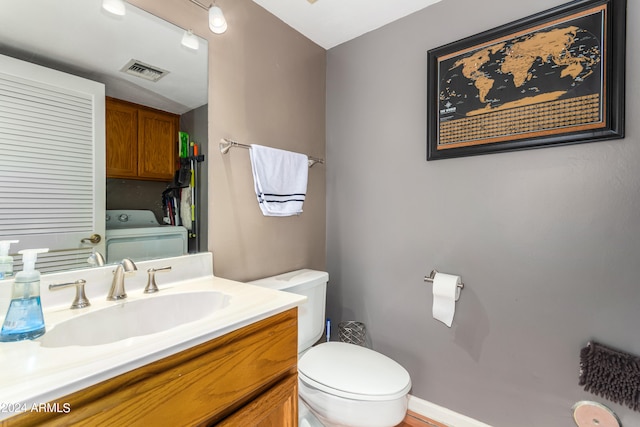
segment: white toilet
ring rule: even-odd
[[[326,426],[363,427],[394,427],[404,419],[407,409],[407,395],[411,387],[410,375],[402,366],[386,356],[364,347],[340,342],[328,342],[312,347],[323,335],[325,322],[326,287],[329,273],[313,270],[303,269],[251,282],[251,284],[303,295],[309,299],[298,309],[299,332],[298,337],[298,353],[299,395],[307,408],[301,408],[301,425],[314,426],[312,419],[302,418],[308,408]]]

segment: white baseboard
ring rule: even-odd
[[[408,409],[415,413],[439,422],[451,427],[491,427],[489,425],[460,414],[435,404],[416,397],[409,394]]]

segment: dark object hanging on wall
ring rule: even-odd
[[[640,411],[640,358],[636,356],[590,341],[580,352],[580,368],[579,385],[584,386],[584,390],[600,396],[616,403],[625,405],[636,411]]]
[[[625,119],[624,113],[625,87],[626,0],[574,0],[568,3],[428,51],[427,90],[427,160],[433,160],[500,152],[623,138]]]

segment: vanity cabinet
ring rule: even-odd
[[[70,406],[69,413],[41,412],[25,413],[5,420],[2,425],[38,426],[42,425],[61,426],[71,425],[156,426],[263,426],[296,427],[298,414],[297,381],[297,308],[293,308],[220,337],[56,400],[61,408],[67,402]]]
[[[106,97],[106,174],[108,178],[119,178],[160,181],[169,181],[173,179],[176,168],[177,146],[180,116],[173,114],[113,98]]]

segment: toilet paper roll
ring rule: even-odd
[[[459,276],[442,273],[436,273],[433,282],[433,303],[432,314],[434,319],[438,320],[451,327],[455,311],[455,302],[459,299],[460,293],[460,286],[461,280]]]

